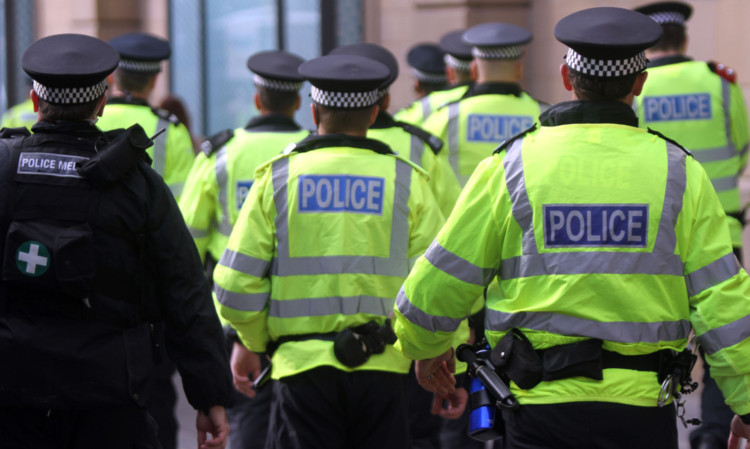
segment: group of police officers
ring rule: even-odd
[[[384,47],[369,43],[347,45],[309,61],[284,51],[264,51],[249,57],[258,115],[244,127],[220,132],[205,141],[196,157],[185,125],[148,102],[163,61],[171,55],[168,41],[143,33],[130,33],[105,42],[84,35],[55,35],[34,42],[23,55],[22,66],[33,82],[30,101],[36,120],[29,131],[8,116],[0,136],[0,244],[3,260],[0,296],[0,356],[15,368],[0,370],[0,430],[11,447],[176,447],[175,393],[170,381],[176,365],[190,404],[198,410],[199,447],[225,447],[230,427],[232,448],[484,447],[466,436],[468,415],[465,366],[456,360],[456,346],[488,340],[499,370],[521,407],[502,410],[503,448],[677,448],[678,384],[688,385],[685,351],[694,332],[708,366],[702,400],[704,424],[690,435],[692,448],[735,447],[750,434],[750,326],[750,280],[740,263],[743,211],[738,186],[749,140],[744,100],[730,68],[685,57],[688,4],[664,1],[632,10],[604,7],[575,12],[557,23],[554,37],[569,47],[559,74],[573,100],[549,106],[521,88],[523,49],[532,33],[511,23],[487,23],[445,34],[440,43],[415,45],[407,57],[420,99],[391,116],[389,88],[400,73],[395,56]],[[295,120],[303,82],[310,82],[314,131],[304,129]],[[270,365],[270,383],[255,386]]]

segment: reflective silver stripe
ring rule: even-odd
[[[534,235],[533,218],[533,211],[528,196],[525,184],[525,177],[523,168],[522,151],[522,145],[523,139],[516,139],[507,150],[503,163],[505,169],[506,183],[508,193],[512,202],[512,214],[522,230],[522,251],[524,255],[537,254],[538,250]]]
[[[677,239],[675,232],[676,221],[682,208],[682,201],[686,186],[685,154],[679,147],[667,142],[666,146],[668,162],[668,169],[664,201],[653,253],[633,252],[559,252],[539,254],[534,234],[533,223],[533,212],[526,189],[522,158],[522,139],[518,139],[509,148],[503,162],[506,172],[506,185],[513,204],[512,209],[514,217],[521,228],[523,237],[522,247],[523,255],[503,260],[501,264],[501,277],[506,280],[532,276],[580,274],[592,273],[603,274],[647,274],[684,276],[683,265],[680,257],[674,254]]]
[[[726,160],[736,156],[737,154],[733,146],[726,146],[724,147],[712,148],[696,150],[690,150],[693,156],[699,163],[706,163]]]
[[[184,183],[176,183],[168,186],[169,187],[172,194],[175,198],[179,198],[184,188]]]
[[[430,315],[415,306],[408,298],[402,285],[396,300],[398,310],[411,322],[419,326],[432,332],[440,331],[453,332],[457,329],[463,318],[459,319],[441,316]]]
[[[270,303],[269,317],[290,318],[332,315],[338,314],[343,315],[368,314],[386,316],[392,311],[394,302],[393,298],[385,298],[369,296],[356,296],[352,297],[326,297],[283,300],[272,299]]]
[[[218,199],[221,210],[221,218],[216,227],[221,234],[228,236],[231,232],[232,227],[230,220],[228,198],[229,185],[227,160],[228,158],[227,149],[226,145],[220,148],[216,154],[215,169],[215,174],[219,191],[218,192]]]
[[[226,248],[222,254],[218,263],[224,266],[243,273],[258,277],[267,277],[268,271],[270,266],[270,262],[240,253]]]
[[[717,352],[722,349],[732,346],[741,342],[750,336],[750,315],[747,315],[735,321],[707,332],[698,337],[701,346],[707,354],[712,354]]]
[[[741,268],[739,262],[733,252],[685,276],[689,296],[695,296],[705,290],[721,283],[738,274]]]
[[[464,282],[484,287],[488,285],[497,273],[495,269],[489,268],[482,268],[452,253],[444,248],[435,239],[426,252],[425,256],[428,261],[437,268],[454,277]]]
[[[205,238],[209,236],[209,234],[208,230],[204,229],[199,229],[192,227],[188,227],[190,233],[194,240],[195,239]]]
[[[448,112],[447,137],[449,162],[461,186],[465,185],[468,179],[460,175],[459,156],[459,142],[460,138],[459,133],[459,122],[458,117],[460,110],[459,102],[453,102],[448,105]]]
[[[275,219],[278,257],[272,261],[271,273],[276,276],[332,274],[368,274],[405,277],[409,273],[408,258],[409,224],[408,220],[410,188],[412,172],[412,168],[409,164],[395,159],[396,173],[394,199],[394,207],[392,213],[391,235],[389,257],[357,256],[290,257],[288,219],[289,208],[287,198],[288,166],[289,158],[283,158],[273,162],[272,177],[274,189],[274,198],[277,214]]]
[[[157,123],[156,130],[157,132],[163,128],[165,132],[154,140],[153,154],[154,156],[152,166],[155,171],[164,177],[166,166],[166,160],[167,158],[166,153],[167,149],[166,147],[170,126],[170,122],[160,117],[159,116]]]
[[[606,274],[642,274],[683,276],[683,266],[679,256],[672,254],[667,255],[661,254],[626,252],[566,252],[538,254],[519,256],[503,260],[500,275],[503,280],[549,275]]]
[[[710,179],[712,184],[717,193],[725,191],[733,190],[738,188],[739,176],[729,176],[727,177]]]
[[[225,306],[236,310],[250,312],[260,312],[265,308],[268,302],[270,295],[268,292],[263,293],[247,294],[232,292],[224,289],[218,286],[215,286],[215,290],[219,303]]]
[[[410,135],[410,160],[421,167],[423,166],[422,159],[425,150],[425,146],[422,140],[415,135]]]
[[[420,99],[420,103],[422,114],[422,121],[424,121],[432,112],[432,108],[429,99],[429,95]]]
[[[663,341],[672,341],[688,338],[692,327],[688,320],[649,322],[604,322],[549,312],[526,312],[510,313],[486,309],[486,324],[488,329],[499,330],[506,330],[515,327],[537,330],[569,336],[579,336],[593,338],[622,343],[655,343]]]
[[[730,82],[722,77],[719,77],[722,84],[722,105],[724,112],[724,116],[725,134],[728,148],[735,154],[738,152],[732,140],[731,121],[730,109],[731,101]]]

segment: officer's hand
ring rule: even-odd
[[[209,413],[207,416],[203,411],[199,411],[196,419],[197,439],[199,449],[224,449],[229,435],[230,429],[224,407],[220,406],[214,406],[209,409]],[[211,433],[212,439],[207,440],[207,433]]]
[[[750,424],[743,423],[739,416],[735,415],[732,421],[730,434],[728,442],[728,449],[739,449],[740,439],[743,438],[748,440],[745,445],[745,449],[750,449]]]
[[[425,360],[419,360],[415,362],[415,371],[419,384],[425,389],[439,396],[447,397],[455,392],[455,388],[456,380],[452,373],[455,372],[455,364],[454,349],[450,348],[448,351],[437,357]]]
[[[253,380],[260,376],[261,368],[260,356],[250,351],[240,343],[235,342],[233,348],[231,359],[231,367],[234,384],[237,390],[251,398],[255,396],[256,392],[252,387],[252,381],[249,375],[252,375]]]
[[[439,415],[443,418],[448,419],[458,419],[463,413],[467,404],[468,397],[468,393],[465,388],[459,387],[453,394],[443,397],[434,395],[431,413],[434,415]],[[444,401],[447,401],[447,406],[443,406]]]

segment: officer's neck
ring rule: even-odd
[[[111,90],[110,97],[116,97],[114,98],[125,97],[129,97],[134,99],[138,99],[147,102],[150,95],[150,91],[143,91],[139,92],[133,91],[127,91],[119,89],[117,86],[111,86]]]
[[[357,137],[366,137],[367,133],[367,128],[361,129],[354,129],[350,128],[344,129],[332,129],[326,128],[325,124],[322,123],[318,125],[317,132],[321,136],[330,134],[347,135]]]

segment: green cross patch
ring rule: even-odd
[[[48,250],[42,243],[35,241],[28,241],[21,244],[16,252],[16,264],[21,273],[27,276],[35,277],[40,276],[46,272],[50,265],[50,255]]]

